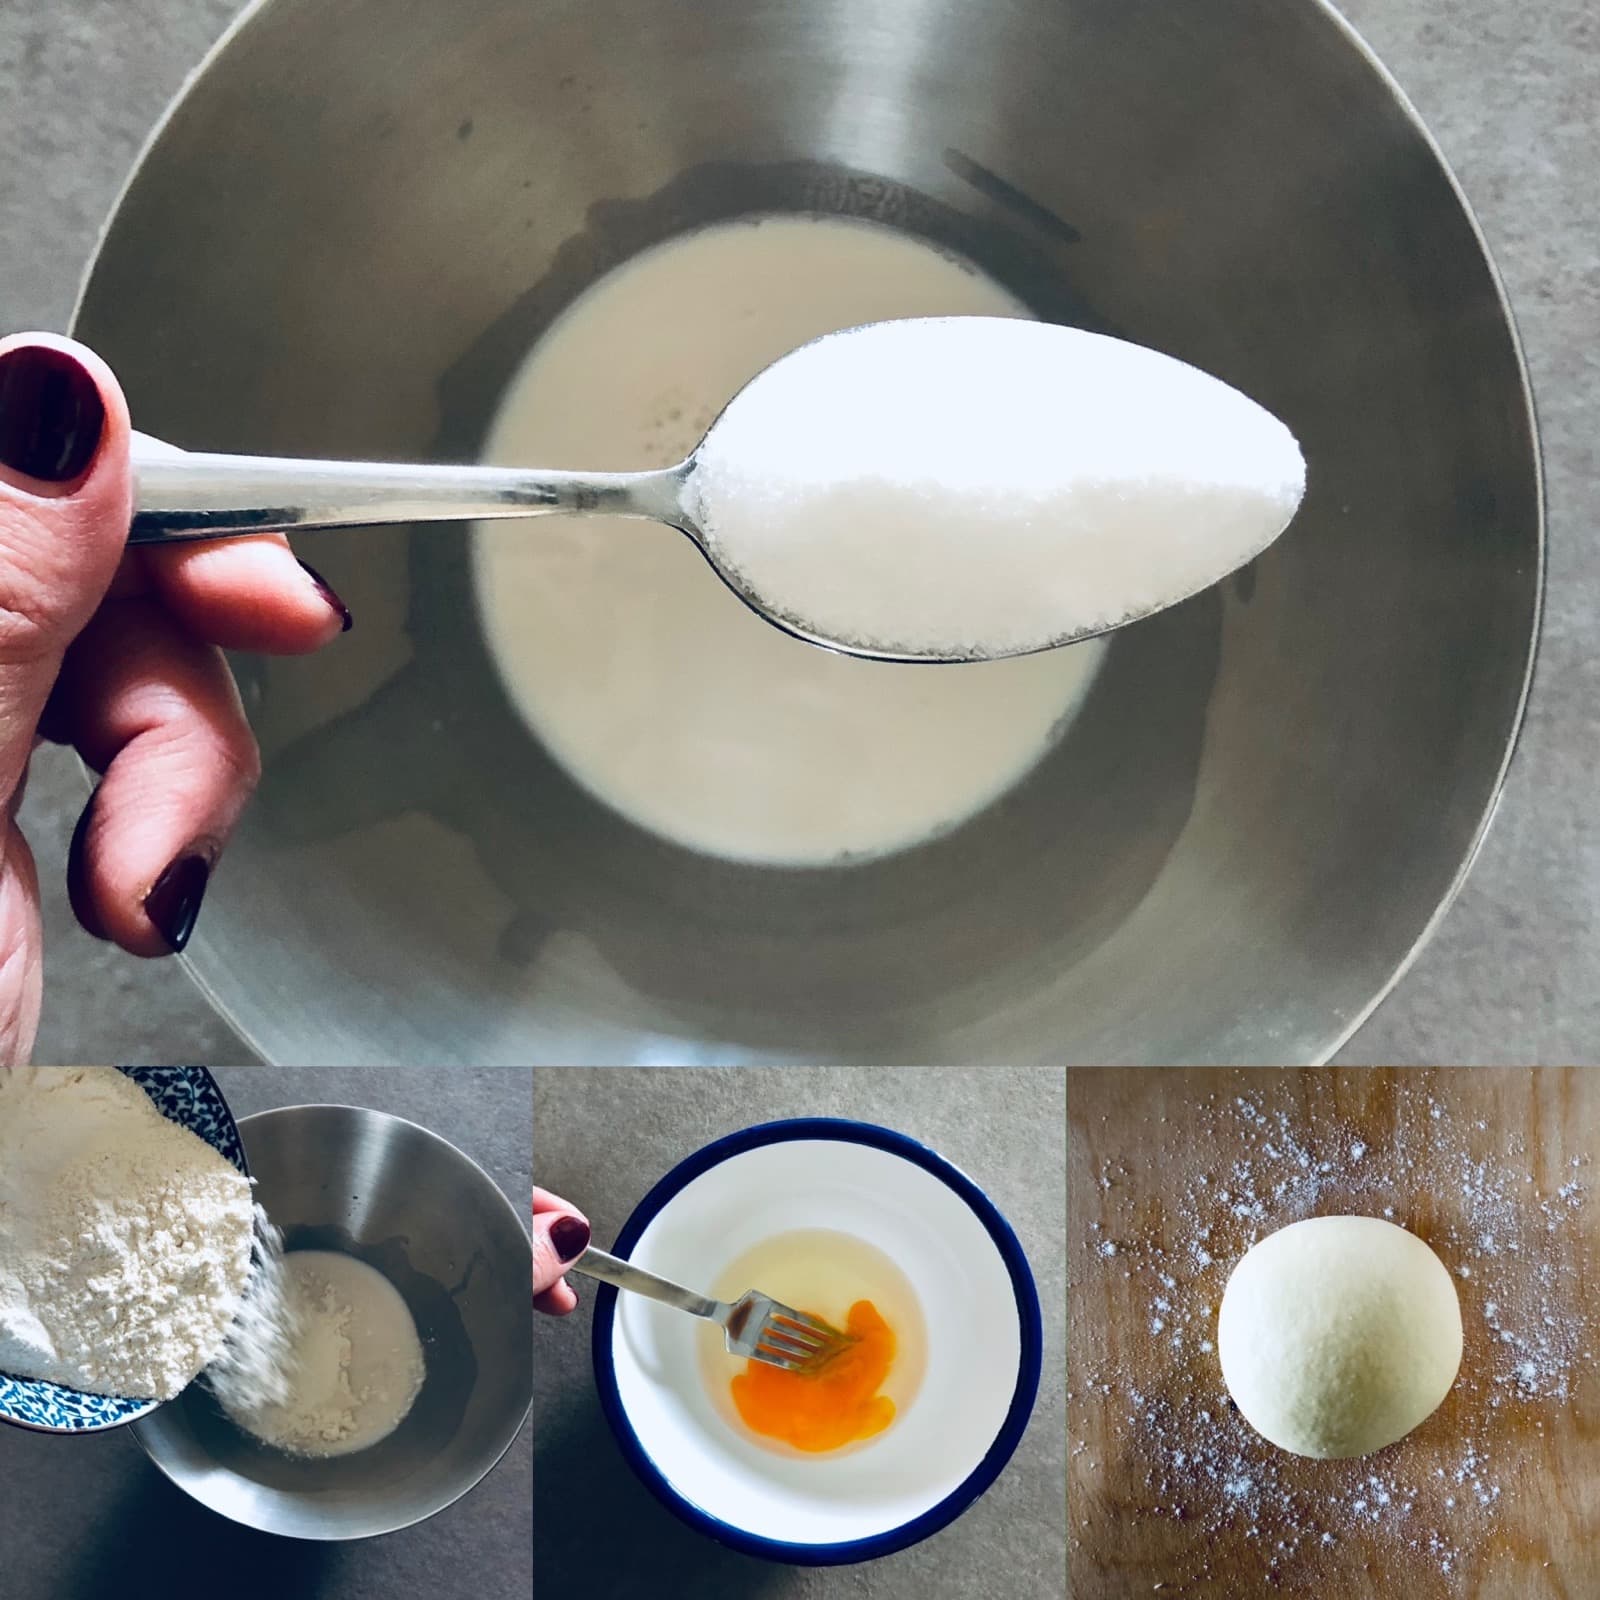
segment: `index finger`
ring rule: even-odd
[[[353,624],[351,614],[340,597],[315,569],[297,559],[282,533],[260,534],[142,546],[129,551],[112,592],[117,598],[150,591],[186,629],[207,642],[226,649],[295,655],[316,650]],[[135,438],[135,472],[140,455],[183,455],[182,450],[139,433]]]
[[[281,534],[260,534],[139,548],[127,558],[143,575],[144,583],[187,630],[225,649],[289,655],[313,652],[353,625],[350,610],[320,574],[297,558]]]

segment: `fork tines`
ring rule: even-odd
[[[819,1365],[839,1352],[850,1342],[848,1337],[817,1317],[774,1305],[765,1320],[757,1340],[757,1353],[777,1364],[801,1368]]]

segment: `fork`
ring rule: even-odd
[[[645,1296],[716,1324],[723,1330],[726,1349],[733,1355],[751,1358],[789,1371],[814,1372],[855,1341],[816,1316],[797,1311],[754,1289],[732,1302],[718,1301],[639,1268],[628,1261],[591,1247],[566,1269]]]

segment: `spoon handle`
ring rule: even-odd
[[[582,473],[459,465],[365,463],[184,452],[135,432],[132,444],[137,500],[128,543],[142,545],[307,528],[528,517],[556,513],[602,513],[678,521],[681,469],[631,473]]]

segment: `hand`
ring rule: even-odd
[[[591,1232],[587,1219],[566,1201],[536,1186],[533,1191],[533,1304],[535,1309],[550,1315],[566,1315],[576,1308],[579,1298],[563,1276],[564,1268],[578,1258],[589,1245]]]
[[[102,778],[77,825],[69,857],[68,884],[73,910],[87,931],[142,957],[180,952],[189,940],[210,874],[259,776],[259,755],[220,648],[303,653],[325,645],[350,625],[349,612],[277,535],[128,552],[133,495],[129,411],[108,366],[83,347],[53,335],[32,334],[0,339],[0,808],[0,1061],[27,1059],[40,1013],[42,959],[38,885],[33,858],[15,820],[32,750],[40,737],[73,746]]]

